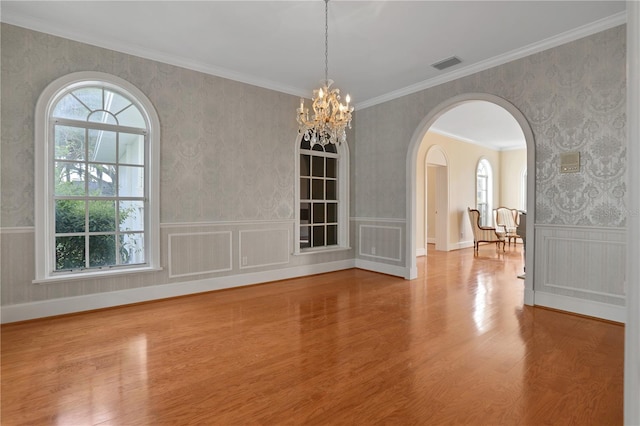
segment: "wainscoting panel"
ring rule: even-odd
[[[399,226],[385,226],[374,224],[360,224],[359,229],[359,255],[369,258],[398,262],[402,261],[403,233],[403,228]]]
[[[289,263],[289,256],[291,252],[291,248],[289,247],[290,237],[289,229],[281,228],[277,229],[267,229],[241,230],[239,233],[239,249],[240,269],[256,268],[257,267],[284,264]]]
[[[169,272],[169,278],[181,277],[232,270],[232,234],[229,230],[219,232],[205,232],[172,234],[168,234]]]
[[[594,302],[621,307],[625,307],[626,283],[625,273],[626,263],[626,243],[625,230],[617,228],[562,227],[558,226],[536,225],[535,282],[536,304],[546,305],[553,297],[545,296],[541,293],[560,296],[558,300],[572,299],[576,301]],[[601,316],[596,313],[579,312],[596,316]]]
[[[33,227],[24,227],[22,228],[2,228],[0,231],[0,259],[2,259],[2,264],[0,270],[0,281],[2,285],[0,294],[1,298],[1,302],[3,306],[14,300],[27,300],[31,295],[32,281],[35,277],[35,272],[34,231]]]
[[[34,283],[34,227],[0,227],[0,251],[2,262],[0,269],[1,323],[12,322],[158,299],[259,283],[356,267],[355,262],[356,253],[355,248],[308,253],[303,256],[292,256],[294,220],[258,220],[253,221],[185,222],[163,223],[160,228],[161,269],[151,271],[123,273],[100,277],[85,277],[41,283]],[[352,226],[351,243],[356,241],[356,228]],[[246,264],[242,265],[242,258],[246,256]],[[375,265],[390,266],[379,262]]]

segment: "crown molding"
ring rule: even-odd
[[[20,14],[3,11],[0,20],[1,22],[25,28],[35,31],[115,51],[199,72],[244,83],[255,86],[299,97],[309,97],[308,90],[280,84],[276,82],[241,73],[221,67],[213,66],[184,57],[169,55],[156,50],[148,49],[132,43],[121,43],[106,39],[97,38],[65,28],[61,28],[44,21]]]
[[[308,90],[280,84],[276,82],[237,72],[221,67],[216,67],[182,57],[167,55],[161,52],[144,48],[135,44],[115,42],[111,40],[96,38],[64,28],[60,28],[45,21],[20,14],[3,11],[0,20],[5,23],[111,50],[200,72],[299,97],[308,97]],[[606,30],[625,23],[628,15],[625,11],[532,44],[524,47],[436,77],[361,102],[354,105],[356,110],[366,108],[411,94],[491,68],[518,59]]]
[[[433,126],[431,126],[428,131],[429,132],[435,133],[448,138],[467,143],[491,149],[498,152],[505,151],[509,151],[522,149],[526,149],[526,144],[524,136],[521,141],[515,141],[511,144],[502,146],[497,146],[480,142],[469,138],[464,137],[445,131],[439,129]]]
[[[577,28],[515,50],[439,76],[406,87],[356,104],[356,110],[363,109],[408,95],[445,83],[497,66],[579,39],[626,23],[626,11],[625,11]]]

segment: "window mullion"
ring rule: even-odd
[[[65,118],[55,118],[51,120],[53,124],[63,125],[73,127],[79,127],[92,130],[115,131],[119,131],[125,133],[143,135],[147,135],[147,130],[135,127],[124,126],[105,123],[84,121],[80,120]]]
[[[114,182],[114,191],[115,195],[114,199],[115,211],[115,264],[120,266],[120,240],[119,236],[120,222],[120,201],[119,197],[120,193],[119,189],[120,169],[119,164],[120,154],[119,150],[120,146],[120,132],[116,132],[116,140],[115,144],[116,156],[115,177]]]
[[[54,143],[47,146],[47,161],[49,164],[50,169],[47,178],[47,190],[46,194],[47,198],[46,203],[48,209],[47,211],[51,213],[45,219],[48,223],[48,233],[47,238],[50,240],[48,246],[50,250],[48,257],[50,263],[47,268],[49,273],[56,270],[57,253],[56,252],[56,239],[55,235],[56,231],[56,216],[55,201],[54,197],[55,193],[56,163],[55,158],[55,125],[51,125],[49,130],[50,138]]]
[[[84,171],[84,201],[85,223],[84,235],[85,251],[85,267],[88,268],[90,267],[89,260],[90,256],[89,237],[89,203],[87,199],[89,195],[89,168],[88,164],[89,154],[89,129],[85,127],[85,142]]]
[[[85,233],[84,231],[85,236],[84,240],[85,246],[85,267],[88,268],[90,267],[90,263],[89,261],[90,257],[89,236],[89,208],[88,201],[85,200]]]

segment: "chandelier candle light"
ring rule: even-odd
[[[328,78],[328,0],[325,0],[325,79],[321,81],[322,87],[313,91],[312,103],[313,113],[312,120],[309,116],[309,110],[304,107],[304,98],[300,98],[300,106],[297,110],[297,121],[299,125],[299,133],[304,133],[304,139],[311,142],[311,148],[316,144],[324,145],[329,144],[337,144],[346,142],[346,127],[351,128],[352,113],[355,108],[350,105],[350,95],[346,95],[345,104],[341,103],[340,90],[336,88],[331,88],[333,81]]]

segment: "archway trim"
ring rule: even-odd
[[[528,305],[534,305],[534,279],[533,272],[535,245],[534,230],[535,204],[535,141],[533,132],[526,118],[518,108],[508,101],[498,96],[486,93],[466,93],[449,98],[432,108],[418,125],[411,138],[407,154],[406,167],[406,213],[407,217],[406,238],[406,256],[405,279],[413,279],[417,277],[416,250],[416,239],[415,234],[417,226],[416,221],[416,179],[418,155],[418,150],[428,130],[439,117],[447,111],[460,104],[470,101],[487,101],[502,107],[514,117],[523,132],[527,148],[527,215],[531,218],[527,222],[526,228],[527,238],[527,248],[525,258],[527,269],[525,281],[524,303]]]

